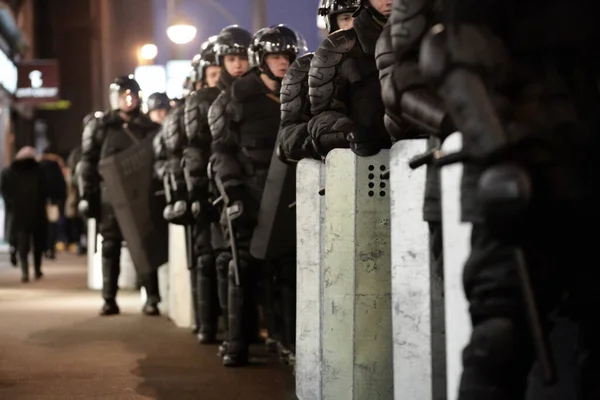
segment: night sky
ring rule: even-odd
[[[186,45],[172,45],[166,34],[167,23],[166,6],[166,0],[152,0],[154,7],[155,22],[154,42],[158,47],[159,53],[155,64],[164,64],[170,59],[190,59],[197,53],[201,43],[211,35],[215,35],[224,27],[233,23],[219,13],[211,3],[226,9],[233,15],[239,25],[252,32],[252,2],[248,0],[181,0],[181,6],[185,14],[195,25],[198,29],[198,34],[194,41]],[[301,32],[308,42],[309,50],[314,51],[321,41],[319,31],[316,24],[317,20],[316,14],[319,0],[267,0],[268,9],[267,16],[269,25],[283,23]]]

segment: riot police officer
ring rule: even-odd
[[[432,280],[431,306],[432,322],[433,392],[436,397],[446,397],[445,322],[443,288],[443,240],[440,185],[440,170],[433,164],[435,151],[439,150],[442,141],[455,130],[440,98],[419,71],[418,62],[418,51],[422,39],[427,31],[439,18],[440,9],[434,9],[434,2],[408,1],[402,3],[394,2],[391,15],[377,43],[376,58],[380,74],[383,101],[385,108],[385,126],[393,141],[421,138],[428,141],[428,153],[422,157],[427,169],[423,217],[429,226],[430,265]]]
[[[165,92],[161,93],[157,92],[152,94],[148,98],[147,103],[148,111],[148,115],[151,120],[156,123],[162,125],[167,115],[171,108],[171,101]]]
[[[355,13],[354,29],[336,32],[324,40],[312,61],[309,76],[309,93],[313,117],[309,123],[308,129],[318,153],[324,157],[332,148],[349,148],[359,156],[374,155],[391,144],[383,124],[384,108],[381,100],[378,73],[374,58],[376,42],[391,10],[391,0],[362,0],[358,9]]]
[[[117,78],[110,86],[110,99],[111,111],[99,119],[92,119],[84,129],[82,141],[82,157],[80,165],[80,171],[82,183],[82,199],[79,205],[81,213],[93,217],[100,218],[100,233],[103,237],[102,256],[103,286],[102,295],[105,302],[100,312],[103,316],[118,314],[120,311],[116,301],[120,268],[120,259],[123,236],[112,206],[105,195],[105,188],[101,180],[98,170],[99,161],[123,151],[139,140],[155,134],[160,127],[141,112],[140,86],[132,75]],[[146,290],[148,298],[143,310],[146,315],[159,315],[158,305],[160,301],[157,272],[155,271],[139,277]],[[101,213],[98,204],[93,204],[97,192],[100,192],[101,204]]]
[[[291,65],[282,83],[281,94],[281,128],[278,140],[278,153],[281,160],[292,164],[304,158],[313,158],[318,159],[322,157],[316,152],[308,131],[308,123],[311,117],[310,104],[308,94],[308,76],[314,53],[309,53],[297,58]],[[360,0],[322,0],[317,14],[324,17],[327,29],[330,34],[339,30],[347,30],[353,27],[353,13],[359,8]]]
[[[224,110],[230,99],[229,87],[249,69],[248,48],[252,40],[252,34],[244,29],[236,25],[232,25],[222,29],[215,42],[216,63],[221,67],[221,73],[217,85],[221,93],[214,102],[220,101],[220,109]],[[217,270],[218,294],[221,313],[224,317],[226,326],[228,322],[228,279],[229,264],[232,257],[230,251],[222,251],[215,253],[215,262]],[[224,115],[213,115],[213,120],[210,125],[225,124]],[[203,146],[211,146],[212,135],[202,137]],[[224,355],[226,346],[226,341],[219,347],[219,355]],[[215,242],[213,247],[216,249],[222,247]],[[203,150],[200,154],[208,154]],[[213,184],[212,191],[216,191]]]
[[[275,147],[280,121],[279,91],[281,82],[291,62],[295,60],[298,50],[297,36],[288,28],[278,26],[257,32],[253,40],[252,53],[253,68],[239,80],[233,83],[229,90],[220,95],[209,111],[209,121],[211,125],[215,178],[226,199],[227,211],[234,210],[238,214],[228,213],[233,231],[227,229],[227,236],[231,245],[235,244],[239,255],[237,264],[232,260],[229,271],[229,338],[223,360],[224,366],[236,366],[247,364],[250,337],[248,335],[252,314],[248,306],[251,302],[255,275],[260,265],[249,253],[249,247],[271,158]],[[229,98],[225,104],[221,98]]]
[[[600,139],[598,113],[600,104],[598,60],[593,50],[600,36],[597,20],[600,15],[599,2],[561,0],[546,2],[524,0],[514,1],[468,2],[461,0],[446,0],[444,4],[444,26],[436,25],[421,46],[421,70],[434,81],[463,139],[462,218],[473,223],[470,254],[464,268],[463,283],[473,326],[470,340],[463,352],[463,370],[459,391],[459,400],[480,399],[503,400],[524,398],[533,361],[536,357],[547,380],[552,382],[555,378],[544,332],[554,318],[552,314],[559,310],[580,323],[581,399],[600,399],[597,294],[597,281],[589,261],[596,257],[596,235],[584,228],[597,226],[600,214],[597,204],[600,183],[597,150]]]
[[[227,248],[222,238],[218,215],[211,203],[216,197],[211,193],[207,171],[210,155],[210,146],[212,139],[208,122],[208,110],[221,91],[216,87],[221,74],[221,68],[218,64],[215,50],[216,36],[203,44],[198,59],[193,65],[191,80],[195,90],[186,98],[184,110],[184,127],[186,138],[186,146],[182,154],[183,167],[187,188],[191,214],[191,223],[193,227],[194,253],[196,264],[194,283],[197,288],[195,300],[198,308],[198,342],[204,344],[215,343],[218,325],[219,309],[216,259],[225,257],[229,261]]]

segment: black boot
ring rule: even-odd
[[[106,316],[117,315],[121,312],[115,300],[111,299],[107,300],[105,298],[105,302],[101,309],[99,313],[100,316]]]
[[[227,367],[239,367],[247,365],[249,361],[248,358],[248,351],[240,352],[233,354],[225,354],[223,357],[223,365]]]
[[[14,246],[10,246],[9,252],[10,256],[10,262],[12,266],[16,268],[18,263],[17,256],[17,251],[15,247]]]
[[[148,316],[160,316],[160,311],[158,307],[157,303],[151,301],[147,301],[142,310],[143,314],[144,314]]]

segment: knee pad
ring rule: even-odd
[[[215,275],[215,259],[212,254],[205,254],[198,257],[198,268],[201,276],[210,276]]]
[[[513,321],[508,318],[502,317],[494,317],[482,321],[474,326],[470,342],[463,352],[463,362],[465,367],[470,367],[485,370],[491,373],[498,372],[512,365],[512,361],[516,355],[517,335],[521,335],[525,332],[519,332]]]
[[[215,262],[218,274],[222,277],[227,277],[229,269],[229,264],[232,258],[231,254],[227,252],[222,252],[217,255]]]
[[[102,255],[106,257],[112,257],[115,253],[119,251],[121,246],[121,242],[120,241],[110,240],[104,239],[102,243]]]

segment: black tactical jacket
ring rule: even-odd
[[[304,55],[291,64],[282,82],[280,99],[281,103],[281,125],[278,140],[279,157],[285,162],[294,163],[304,158],[321,159],[314,147],[308,129],[308,124],[312,116],[310,108],[308,77],[311,62],[314,55],[310,53]]]
[[[280,108],[279,93],[274,93],[269,90],[262,81],[257,70],[253,69],[234,82],[229,89],[220,94],[209,110],[209,122],[213,139],[212,145],[213,155],[213,168],[216,176],[220,178],[226,190],[236,187],[244,190],[256,200],[260,200],[265,182],[267,173],[275,146],[280,124]]]
[[[98,164],[100,160],[119,153],[134,144],[134,139],[141,140],[154,135],[158,132],[160,125],[154,123],[144,114],[138,114],[130,121],[126,123],[120,116],[118,111],[111,111],[99,119],[92,119],[84,129],[82,141],[82,155],[79,169],[83,185],[83,194],[85,199],[99,190],[100,176],[98,172]]]
[[[316,52],[312,61],[309,76],[309,93],[313,117],[308,126],[309,132],[320,154],[324,155],[334,147],[351,147],[357,154],[365,156],[376,154],[381,149],[390,147],[391,143],[384,126],[384,108],[381,98],[381,88],[377,69],[374,58],[376,42],[381,32],[382,26],[364,8],[355,19],[354,29],[337,32],[327,37]]]

